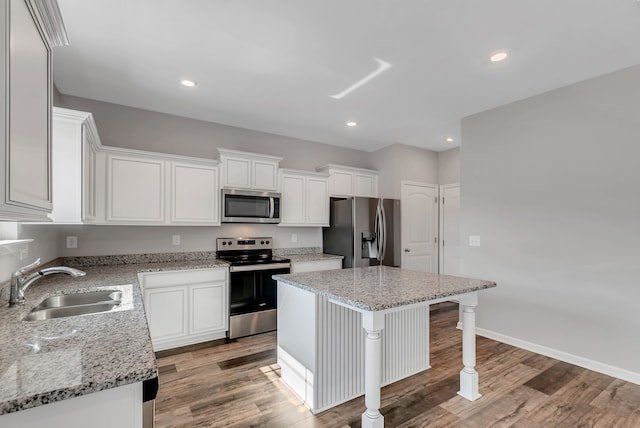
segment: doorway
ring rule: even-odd
[[[401,180],[401,206],[402,268],[434,273],[438,273],[438,186],[433,184]]]
[[[439,253],[439,274],[459,275],[460,271],[459,266],[460,237],[459,226],[460,198],[460,187],[459,183],[440,186],[440,202],[439,217],[440,221],[439,236],[440,240]]]

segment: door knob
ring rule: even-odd
[[[411,251],[410,249],[406,248],[405,247],[404,252],[406,252],[407,253]]]

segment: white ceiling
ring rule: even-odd
[[[54,49],[54,81],[61,93],[369,151],[397,142],[438,151],[460,144],[460,119],[471,114],[592,77],[640,63],[640,5],[637,0],[82,0],[58,0],[71,45]],[[378,68],[376,57],[391,64],[390,68],[338,100],[329,96],[340,93]],[[503,63],[492,63],[487,59],[492,52],[505,48],[510,56]],[[179,85],[183,77],[198,81],[194,89]],[[347,120],[356,120],[360,126],[349,128],[344,125]],[[454,137],[454,143],[445,143],[447,137]]]

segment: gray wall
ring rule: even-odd
[[[640,383],[638,309],[640,298],[640,98],[640,66],[629,68],[465,118],[462,122],[461,177],[461,268],[462,274],[498,281],[497,289],[481,293],[478,311],[478,326],[496,336],[547,352],[564,352],[560,356]],[[467,247],[468,235],[481,235],[481,247]]]
[[[369,154],[370,160],[371,168],[379,171],[379,196],[386,198],[391,198],[400,199],[401,195],[401,180],[406,180],[424,182],[433,184],[437,184],[438,162],[438,153],[400,144],[394,144]]]
[[[437,163],[438,165],[438,184],[443,185],[447,184],[460,183],[460,147],[443,151],[438,153]]]
[[[366,152],[240,128],[108,103],[65,95],[61,95],[57,106],[84,111],[92,112],[103,145],[206,158],[219,159],[217,147],[240,150],[283,157],[280,167],[315,171],[316,167],[331,163],[341,164],[364,168],[370,168]]]

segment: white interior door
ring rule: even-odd
[[[430,184],[406,181],[401,182],[401,228],[403,253],[402,254],[402,268],[407,269],[436,273],[438,268],[438,206],[437,202],[438,186]]]
[[[459,247],[460,243],[459,222],[460,200],[460,188],[459,184],[452,184],[440,186],[440,252],[439,257],[440,269],[439,273],[450,275],[459,275]]]

